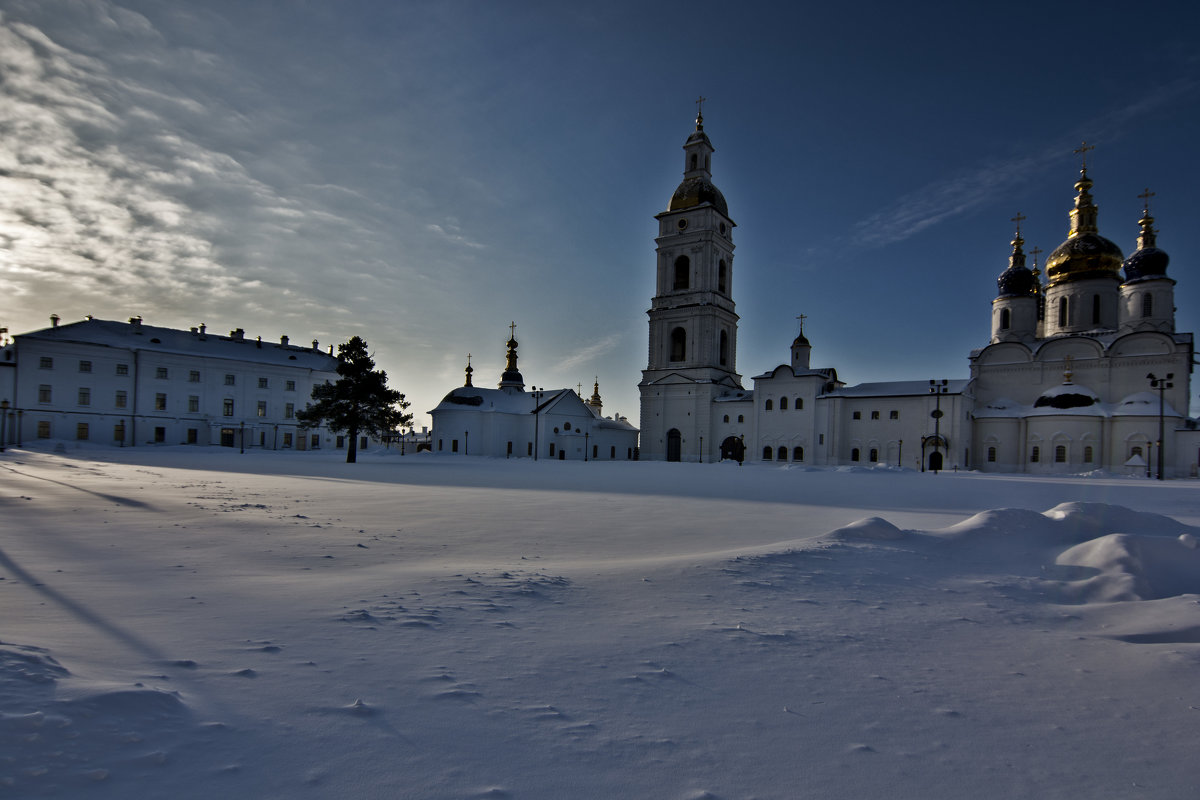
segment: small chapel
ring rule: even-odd
[[[432,420],[431,448],[433,452],[494,457],[590,461],[633,460],[637,455],[638,429],[620,415],[605,417],[597,378],[590,398],[586,400],[573,389],[526,388],[519,368],[514,323],[507,342],[506,365],[496,389],[475,386],[469,356],[463,386],[452,389],[430,413]]]
[[[712,462],[729,459],[821,466],[891,466],[927,470],[956,469],[1041,474],[1104,472],[1162,478],[1196,476],[1200,455],[1200,430],[1187,415],[1194,336],[1175,331],[1174,280],[1167,275],[1168,255],[1157,247],[1147,189],[1136,249],[1127,259],[1116,244],[1100,235],[1085,147],[1067,239],[1046,258],[1044,282],[1037,264],[1027,266],[1018,218],[1009,263],[998,278],[998,296],[991,302],[991,341],[969,354],[970,374],[966,379],[844,384],[833,367],[813,367],[812,346],[801,325],[787,361],[752,378],[752,388],[745,388],[737,368],[733,221],[726,200],[712,180],[713,148],[700,111],[684,144],[683,178],[657,219],[655,292],[649,311],[648,361],[639,384],[641,412],[641,457],[650,460]]]

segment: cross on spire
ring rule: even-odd
[[[698,127],[702,126],[703,119],[702,114],[702,103],[708,100],[701,95],[695,102],[696,102],[698,108],[696,122]]]
[[[1138,195],[1138,199],[1143,199],[1144,203],[1144,213],[1148,215],[1149,211],[1149,199],[1155,196],[1156,193],[1152,192],[1147,186],[1142,193]]]
[[[796,318],[800,323],[800,333],[803,334],[803,328],[804,322],[807,316],[803,314],[799,314]]]
[[[1088,145],[1085,139],[1081,144],[1081,146],[1073,150],[1074,153],[1081,156],[1081,167],[1084,171],[1087,168],[1086,157],[1087,152],[1095,149],[1095,145]]]
[[[1019,237],[1020,233],[1021,222],[1028,218],[1018,211],[1017,215],[1010,219],[1016,224],[1016,232]]]
[[[515,321],[510,323],[510,338],[515,340]]]
[[[1037,263],[1037,257],[1042,251],[1041,247],[1034,246],[1030,252],[1034,258],[1034,266],[1036,269]]]

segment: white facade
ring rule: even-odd
[[[309,402],[314,384],[336,379],[336,358],[317,348],[292,346],[285,336],[278,343],[246,338],[240,329],[225,337],[209,333],[203,326],[187,331],[145,325],[139,317],[126,322],[92,319],[60,325],[16,336],[14,343],[5,349],[5,361],[11,366],[15,419],[8,441],[69,440],[124,446],[187,444],[273,449],[308,449],[333,446],[335,439],[326,429],[301,430],[294,414]]]
[[[591,461],[632,460],[637,457],[638,430],[623,417],[603,417],[598,381],[592,396],[587,402],[571,389],[541,389],[525,390],[522,376],[517,369],[517,341],[513,337],[508,343],[507,365],[497,389],[475,387],[472,381],[473,368],[467,366],[465,385],[450,391],[430,414],[433,421],[431,448],[434,453],[496,457]]]
[[[711,146],[700,119],[686,144],[685,177],[659,220],[656,293],[649,311],[649,360],[641,384],[643,458],[708,462],[726,458],[819,465],[882,464],[924,469],[973,469],[1040,474],[1101,470],[1142,475],[1157,468],[1161,409],[1163,476],[1196,476],[1200,457],[1200,430],[1187,416],[1193,346],[1192,334],[1175,332],[1173,280],[1166,276],[1167,255],[1156,248],[1152,217],[1144,212],[1136,251],[1126,260],[1117,246],[1099,235],[1091,180],[1081,171],[1068,239],[1047,258],[1045,285],[1036,269],[1027,269],[1019,231],[1013,242],[1013,256],[998,282],[999,295],[991,304],[991,340],[970,355],[970,379],[843,385],[834,369],[810,367],[811,345],[802,331],[791,347],[791,361],[754,377],[753,391],[744,389],[734,369],[737,319],[732,298],[732,226],[724,198],[710,181]],[[1161,395],[1151,387],[1150,375],[1163,380]]]

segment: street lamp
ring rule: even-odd
[[[534,400],[535,428],[534,457],[535,461],[539,459],[540,438],[539,434],[540,432],[539,417],[541,400],[545,390],[539,390],[535,387],[531,386],[531,394]]]
[[[10,404],[8,399],[0,400],[0,452],[5,452],[6,435],[5,426],[7,420]]]
[[[585,431],[585,457],[584,459],[587,463],[589,455],[589,445],[590,431]]]
[[[934,465],[933,470],[935,474],[942,466],[942,458],[940,452],[941,441],[940,432],[940,420],[944,414],[940,409],[940,398],[942,394],[948,393],[948,379],[938,381],[931,379],[929,383],[929,392],[935,395],[936,408],[931,414],[935,421],[935,435],[934,442],[935,458],[931,460]]]
[[[1165,390],[1173,387],[1173,373],[1169,373],[1163,378],[1157,378],[1152,372],[1146,376],[1150,383],[1152,390],[1157,390],[1159,394],[1159,414],[1157,448],[1157,480],[1164,480],[1164,453],[1163,449],[1164,433],[1164,418]]]
[[[244,442],[245,424],[243,420],[240,425],[240,454],[245,454],[245,449]]]

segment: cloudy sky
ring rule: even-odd
[[[0,0],[0,325],[21,332],[90,315],[176,327],[245,328],[248,335],[334,343],[362,334],[419,418],[460,381],[468,352],[480,386],[499,381],[509,323],[515,320],[525,383],[555,387],[600,380],[606,411],[637,417],[637,383],[646,358],[646,315],[653,287],[655,221],[681,177],[683,145],[703,94],[706,130],[717,148],[712,171],[737,223],[733,294],[741,316],[738,368],[748,380],[785,360],[802,313],[816,366],[834,366],[847,382],[967,376],[967,352],[987,342],[995,278],[1006,266],[1014,214],[1023,213],[1026,245],[1048,252],[1065,239],[1079,161],[1071,150],[1087,139],[1102,233],[1131,252],[1145,186],[1151,188],[1160,246],[1172,254],[1180,330],[1200,329],[1200,206],[1194,186],[1200,137],[1200,12],[1193,2],[823,3],[466,2],[222,0]]]

